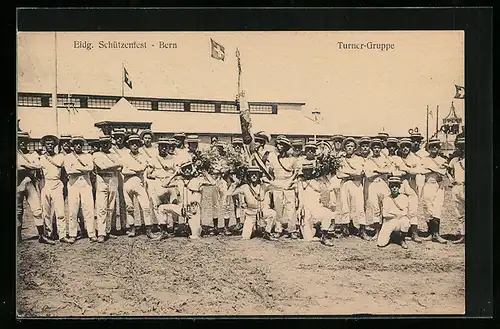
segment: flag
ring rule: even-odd
[[[215,59],[224,61],[225,57],[225,51],[224,47],[220,44],[216,42],[212,39],[210,39],[211,41],[211,57],[215,58]]]
[[[459,99],[464,99],[465,97],[465,88],[462,86],[455,85],[456,90],[456,94],[455,94],[454,98]]]
[[[132,80],[130,80],[129,75],[126,69],[124,67],[124,81],[131,90],[132,88]]]

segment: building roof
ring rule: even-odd
[[[152,122],[151,128],[154,132],[167,133],[182,131],[188,134],[196,133],[235,134],[241,133],[239,114],[232,113],[175,112],[163,111],[138,110],[128,102],[125,98],[121,98],[111,109],[85,109],[69,110],[62,108],[58,108],[59,131],[56,131],[56,116],[52,108],[40,107],[18,107],[18,114],[21,130],[30,132],[32,138],[39,138],[46,134],[61,134],[68,133],[74,135],[82,135],[89,139],[97,138],[101,133],[100,129],[94,126],[96,122],[106,121],[137,122],[147,123]],[[258,131],[265,131],[271,134],[300,135],[325,135],[332,134],[323,126],[315,123],[305,118],[300,111],[283,111],[276,114],[251,114],[253,130]]]

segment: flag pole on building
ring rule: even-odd
[[[429,107],[427,104],[427,108],[426,125],[426,143],[428,143],[429,139]]]
[[[439,105],[437,105],[436,114],[436,138],[438,138],[438,134],[439,128],[438,129],[439,123]]]
[[[121,96],[124,97],[124,89],[125,73],[124,64],[122,61],[121,77]]]
[[[56,136],[59,136],[59,122],[57,106],[57,32],[54,32],[54,42],[55,42],[54,46],[55,54],[55,58],[54,62],[55,64],[55,68],[54,73],[55,71],[54,78],[54,88],[52,94],[52,108],[55,113],[56,127]]]

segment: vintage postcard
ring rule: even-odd
[[[20,318],[63,316],[355,315],[359,314],[394,315],[465,314],[465,126],[464,31],[332,31],[234,32],[19,32],[17,38],[17,119],[17,313]]]

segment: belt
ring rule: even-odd
[[[354,177],[350,176],[352,177],[342,178],[342,181],[361,181],[361,178],[359,177]]]
[[[113,172],[97,172],[96,175],[103,177],[110,177],[115,175],[115,173]]]
[[[458,185],[458,186],[466,184],[463,182],[455,182],[451,185]]]
[[[69,176],[67,177],[77,177],[84,176],[87,174],[83,173],[72,173],[67,175]]]

